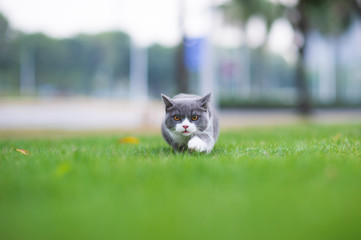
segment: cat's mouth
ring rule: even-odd
[[[181,133],[186,136],[187,136],[191,134],[192,133],[188,131],[186,130]]]

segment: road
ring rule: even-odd
[[[123,130],[147,129],[151,130],[158,129],[161,123],[164,112],[163,105],[160,101],[144,102],[136,102],[113,100],[73,98],[69,99],[24,99],[20,100],[6,99],[0,100],[0,130],[20,130],[24,129],[29,130],[108,130],[112,129]],[[293,109],[251,110],[227,110],[219,111],[220,120],[222,128],[229,128],[257,126],[289,125],[304,122],[332,124],[345,123],[361,123],[361,108],[359,109],[337,109],[321,110],[317,109],[310,117],[306,118],[301,117]]]

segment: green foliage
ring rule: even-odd
[[[7,33],[9,29],[9,24],[6,18],[0,13],[0,50],[2,50],[7,39]]]
[[[347,29],[350,25],[354,16],[361,13],[361,7],[357,2],[357,0],[347,0],[343,1],[335,0],[299,0],[295,6],[284,5],[281,0],[277,3],[273,3],[268,0],[255,0],[251,1],[243,0],[234,0],[221,6],[221,8],[228,20],[232,22],[246,21],[251,17],[255,15],[263,16],[268,26],[269,27],[275,19],[282,17],[288,18],[295,28],[305,34],[305,31],[316,30],[326,35],[339,35]]]
[[[305,1],[305,8],[308,10],[304,12],[307,16],[310,27],[317,30],[325,35],[332,35],[337,36],[341,34],[350,26],[353,19],[356,13],[355,7],[357,7],[354,0],[336,1],[338,0],[325,1],[327,0],[319,1]]]
[[[18,67],[15,54],[14,47],[11,43],[10,34],[11,33],[7,19],[0,13],[0,94],[2,89],[11,89],[13,84],[11,80],[18,77],[17,72],[17,67]]]
[[[120,32],[107,32],[95,35],[87,35],[83,34],[65,39],[55,39],[41,33],[27,34],[15,31],[9,28],[8,20],[0,14],[0,93],[15,92],[19,90],[21,64],[28,64],[35,74],[35,80],[38,94],[69,95],[83,94],[88,95],[97,94],[97,91],[110,92],[116,86],[127,86],[129,80],[130,58],[130,38],[127,34]],[[168,92],[173,91],[172,84],[175,73],[175,49],[157,45],[149,48],[149,78],[151,95],[158,97],[160,89]]]
[[[82,137],[56,137],[31,139],[25,135],[20,138],[9,137],[0,141],[0,234],[2,239],[163,239],[360,239],[361,195],[361,136],[360,125],[348,126],[298,126],[250,129],[222,132],[214,150],[210,155],[185,153],[181,154],[173,153],[160,136],[139,136],[140,145],[119,144],[118,139],[123,135]],[[26,156],[16,151],[15,147],[29,150],[30,155]]]
[[[35,66],[36,81],[38,86],[46,86],[70,93],[74,92],[86,94],[91,91],[96,71],[103,66],[109,78],[114,79],[124,78],[128,76],[129,68],[129,37],[123,33],[117,32],[110,32],[94,36],[82,35],[73,38],[65,39],[54,39],[40,33],[27,35],[21,34],[16,40],[19,60],[23,54],[29,54]]]
[[[269,27],[273,21],[283,15],[285,9],[280,5],[271,3],[269,0],[254,0],[250,1],[244,0],[235,0],[226,3],[220,7],[224,14],[227,20],[233,23],[236,23],[240,21],[246,22],[250,17],[257,15],[264,17],[268,26]]]

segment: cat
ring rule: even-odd
[[[161,94],[165,107],[165,116],[163,120],[161,129],[163,137],[167,143],[173,147],[177,151],[181,152],[186,150],[209,153],[211,152],[218,137],[219,133],[219,122],[218,117],[214,109],[210,105],[211,92],[203,97],[187,94],[179,94],[172,98],[165,95]]]

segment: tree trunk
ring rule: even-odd
[[[177,93],[188,93],[189,91],[189,85],[187,69],[186,68],[184,58],[185,53],[183,52],[185,51],[184,47],[185,39],[183,38],[178,48],[176,59],[176,75],[177,73],[176,79]]]
[[[303,46],[299,48],[299,55],[297,63],[296,74],[297,99],[297,109],[301,115],[307,115],[311,113],[311,98],[307,81],[305,64],[306,60],[305,57],[305,43]],[[305,41],[306,43],[306,39],[305,37]]]
[[[297,109],[300,114],[305,115],[309,115],[311,112],[311,98],[309,89],[307,81],[305,52],[307,46],[308,40],[308,36],[309,28],[308,23],[306,19],[305,14],[306,9],[304,5],[304,1],[301,1],[298,6],[299,18],[296,24],[296,28],[302,33],[303,37],[303,44],[300,44],[298,52],[298,58],[296,72],[296,76],[297,98]]]

